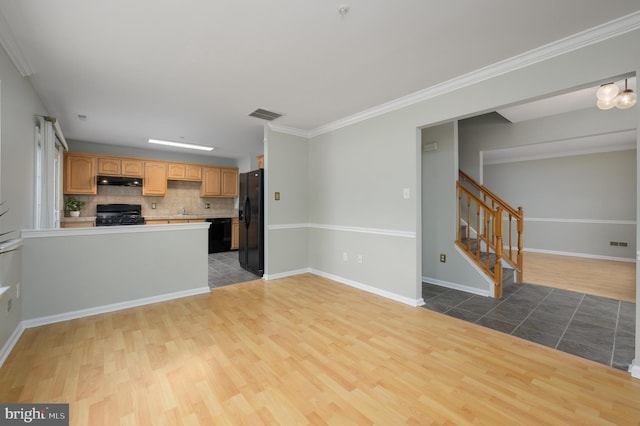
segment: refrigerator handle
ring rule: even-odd
[[[247,198],[249,197],[245,198],[244,209],[244,223],[248,226],[249,226],[251,219],[251,212],[250,207],[251,209],[249,198]]]

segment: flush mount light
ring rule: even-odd
[[[148,143],[163,145],[175,147],[185,148],[192,149],[207,151],[211,151],[215,149],[214,147],[200,145],[190,144],[178,142],[161,140],[153,139],[148,139]]]
[[[597,100],[597,108],[604,110],[608,110],[614,107],[614,106],[620,109],[627,109],[633,107],[637,101],[637,97],[633,90],[628,89],[628,83],[626,78],[625,80],[625,89],[621,92],[616,84],[611,82],[601,85],[596,94]]]

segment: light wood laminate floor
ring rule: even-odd
[[[632,262],[624,262],[547,254],[532,252],[524,252],[524,282],[562,289],[625,301],[636,302],[636,264]]]
[[[285,425],[322,424],[394,425],[405,424],[480,424],[501,425],[522,424],[631,425],[640,423],[640,382],[623,372],[502,333],[421,308],[411,307],[309,274],[269,281],[256,281],[213,289],[211,293],[26,330],[0,371],[0,402],[68,402],[72,425],[280,424]]]

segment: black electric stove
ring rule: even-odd
[[[112,226],[135,225],[140,225],[144,224],[144,217],[141,216],[141,204],[98,204],[96,208],[96,226]]]

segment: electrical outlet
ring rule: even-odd
[[[363,262],[363,255],[358,255],[357,258],[357,262],[358,264],[362,264]]]
[[[152,209],[156,209],[156,203],[151,203],[151,207]]]
[[[205,204],[204,208],[206,209],[210,209],[210,203],[205,203]]]
[[[445,263],[446,261],[446,254],[442,253],[440,255],[440,262]]]
[[[409,199],[410,197],[410,188],[404,188],[403,191],[403,198],[405,199]]]
[[[347,252],[343,252],[342,257],[344,262],[348,261],[348,254]]]

